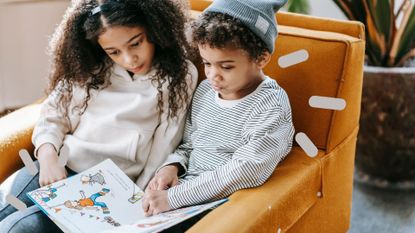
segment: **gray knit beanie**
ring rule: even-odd
[[[274,45],[277,34],[277,24],[275,18],[275,14],[288,0],[214,0],[213,3],[203,12],[214,12],[227,14],[238,19],[250,29],[254,33],[262,39],[271,53],[274,51]]]

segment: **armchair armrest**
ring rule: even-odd
[[[34,104],[22,108],[11,113],[1,118],[0,119],[0,183],[4,181],[6,178],[23,165],[19,157],[18,152],[21,149],[26,149],[30,152],[32,152],[34,148],[31,142],[31,137],[34,126],[39,116],[40,110],[40,104]]]

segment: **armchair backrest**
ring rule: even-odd
[[[328,153],[358,127],[360,111],[361,89],[363,72],[364,50],[365,45],[364,38],[365,34],[363,24],[357,22],[326,19],[291,13],[279,12],[277,16],[279,35],[276,42],[275,51],[269,64],[264,70],[267,75],[275,79],[287,92],[292,106],[293,120],[296,132],[304,132],[319,149],[324,150]],[[319,96],[343,99],[346,103],[346,107],[340,111],[314,108],[309,105],[309,99],[313,96]],[[277,61],[283,56],[300,50],[308,55],[308,59],[293,66],[282,68]],[[206,8],[212,0],[191,0],[190,5],[192,10],[199,12]]]
[[[364,52],[365,43],[364,38],[365,34],[363,23],[323,19],[303,15],[280,12],[277,16],[279,27],[279,36],[276,42],[276,50],[270,63],[264,72],[275,79],[287,92],[291,101],[294,123],[296,132],[304,132],[318,148],[329,152],[355,130],[359,122],[363,72]],[[332,110],[312,108],[309,104],[309,99],[313,96],[323,96],[343,99],[346,103],[346,107],[342,110]],[[300,50],[307,50],[308,60],[290,67],[282,68],[278,65],[278,59],[282,56]]]

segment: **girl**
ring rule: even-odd
[[[188,47],[184,34],[185,17],[179,6],[169,0],[78,0],[69,8],[51,40],[53,63],[50,79],[49,95],[42,105],[41,116],[33,132],[32,140],[35,146],[35,155],[38,159],[39,174],[33,177],[23,170],[19,171],[0,186],[0,200],[9,194],[16,196],[28,206],[32,205],[24,193],[65,178],[70,174],[82,171],[110,157],[131,179],[144,189],[155,171],[178,144],[181,139],[186,110],[197,82],[197,71],[193,64],[186,59]],[[0,232],[53,232],[59,230],[34,205],[23,211],[17,211],[2,199],[0,205]],[[69,149],[67,167],[58,166],[58,153],[63,146]]]

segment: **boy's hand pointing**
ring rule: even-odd
[[[142,200],[142,205],[145,215],[145,216],[149,216],[159,214],[159,213],[167,211],[171,209],[169,205],[168,200],[167,190],[147,190]]]

